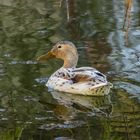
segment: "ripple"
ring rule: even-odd
[[[0,107],[0,112],[5,112],[6,110],[7,109],[1,108]]]
[[[132,34],[137,37],[140,37],[140,30],[135,30],[135,32],[134,30]]]
[[[45,83],[48,81],[48,78],[44,77],[40,77],[42,78],[37,78],[34,80],[38,83],[44,84]]]
[[[47,120],[49,118],[47,117],[35,117],[35,119],[39,121],[43,120]],[[50,117],[51,120],[53,117]]]
[[[116,82],[115,85],[118,87],[123,89],[127,91],[127,93],[131,94],[133,96],[138,97],[139,101],[140,99],[140,94],[139,96],[140,91],[139,93],[140,89],[140,86],[138,86],[128,82],[124,82],[118,81],[120,82]]]
[[[67,129],[79,127],[84,126],[82,125],[87,124],[85,122],[81,121],[67,121],[62,124],[57,124],[53,123],[49,124],[45,124],[41,126],[40,127],[39,129],[51,130],[56,129]]]
[[[2,121],[7,121],[9,119],[5,117],[4,117],[0,119]]]
[[[28,65],[33,64],[37,64],[37,61],[27,60],[29,61],[19,61],[13,60],[15,61],[11,61],[9,64],[13,65],[20,64],[28,64],[26,65],[30,64]]]
[[[54,138],[54,140],[74,140],[74,139],[67,137],[58,137]]]
[[[24,100],[28,102],[29,101],[39,101],[37,99],[31,96],[26,96],[25,95]]]

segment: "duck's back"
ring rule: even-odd
[[[79,68],[61,68],[54,73],[49,79],[46,85],[48,86],[48,88],[59,91],[71,93],[87,95],[91,95],[95,94],[95,92],[99,87],[103,87],[108,85],[108,83],[106,79],[106,76],[95,69],[90,67],[81,67]],[[104,94],[103,92],[102,94]],[[97,95],[97,92],[96,93]]]

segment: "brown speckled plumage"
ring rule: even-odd
[[[91,95],[103,95],[108,94],[103,92],[99,93],[95,93],[95,91],[98,91],[99,86],[100,87],[109,86],[109,87],[113,86],[111,84],[107,82],[106,77],[105,75],[98,71],[94,68],[88,67],[84,67],[76,68],[76,67],[78,60],[78,55],[77,50],[75,46],[72,42],[66,41],[63,41],[59,42],[54,46],[50,52],[45,55],[40,56],[38,59],[39,60],[43,60],[48,59],[53,57],[61,59],[64,61],[63,67],[62,67],[53,74],[49,79],[46,85],[50,88],[58,91],[67,92],[76,94]]]

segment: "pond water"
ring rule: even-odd
[[[124,0],[113,0],[76,0],[78,1],[71,0],[67,1],[49,0],[0,0],[0,140],[140,140],[140,4],[139,0],[134,0],[131,12],[131,22],[127,37],[122,29],[124,20]],[[40,55],[45,53],[50,50],[54,43],[60,40],[70,40],[77,46],[79,54],[79,61],[78,66],[89,66],[94,67],[107,75],[109,81],[114,85],[108,96],[102,97],[95,97],[74,95],[54,92],[49,92],[45,84],[50,75],[62,66],[62,62],[58,60],[51,60],[46,63],[40,63],[36,62],[36,58]]]

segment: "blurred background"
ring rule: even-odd
[[[88,140],[140,140],[140,4],[139,0],[128,0],[129,4],[122,0],[21,0],[0,0],[0,140]],[[96,68],[107,75],[109,81],[114,85],[108,96],[102,97],[94,97],[74,95],[54,92],[49,92],[45,84],[50,75],[62,66],[62,62],[58,60],[51,60],[46,63],[40,63],[36,62],[36,58],[40,55],[45,53],[52,48],[55,43],[61,40],[70,40],[76,45],[79,53],[79,61],[78,66],[90,66]]]

